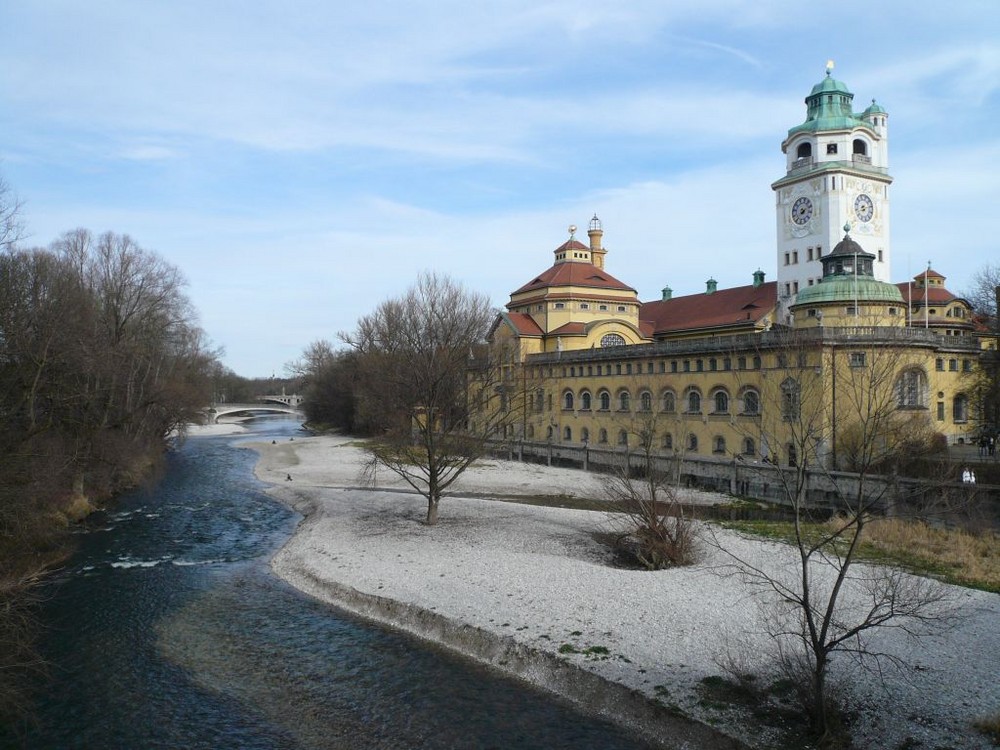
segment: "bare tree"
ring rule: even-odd
[[[352,432],[356,429],[355,404],[358,387],[357,353],[353,351],[336,351],[330,341],[318,340],[309,345],[300,359],[287,366],[288,371],[301,379],[304,399],[302,407],[308,422],[315,427],[324,426]]]
[[[428,500],[426,522],[430,525],[437,523],[439,502],[447,489],[486,449],[488,440],[504,433],[513,419],[512,410],[520,400],[512,397],[515,363],[500,349],[486,344],[486,336],[496,313],[486,296],[474,293],[445,277],[426,272],[402,297],[382,302],[374,312],[360,319],[354,333],[340,335],[357,353],[358,385],[356,404],[358,422],[378,437],[370,444],[369,479],[382,466],[397,475]]]
[[[652,398],[645,399],[640,395],[639,409],[626,424],[627,450],[622,456],[622,462],[603,479],[604,495],[613,503],[616,511],[608,516],[612,527],[618,529],[617,547],[650,571],[694,563],[699,553],[699,536],[695,522],[687,517],[680,499],[677,475],[672,469],[679,456],[672,448],[663,450],[663,424],[666,416],[657,412]],[[652,392],[640,387],[640,394]]]
[[[975,315],[981,318],[986,325],[993,330],[996,330],[997,309],[997,290],[1000,285],[1000,264],[993,264],[987,263],[974,274],[971,287],[964,292],[964,297],[971,303]]]
[[[760,388],[760,414],[755,436],[766,448],[770,466],[761,467],[767,481],[776,482],[791,513],[793,562],[783,566],[746,558],[728,548],[721,536],[713,542],[731,561],[723,569],[737,573],[766,603],[765,631],[775,646],[778,664],[800,680],[804,706],[822,746],[836,747],[836,724],[830,710],[829,667],[836,654],[850,654],[863,665],[878,667],[892,656],[873,646],[871,636],[880,629],[893,628],[915,637],[939,631],[950,623],[944,588],[935,581],[915,577],[893,568],[858,564],[866,529],[884,513],[890,484],[873,478],[876,471],[890,466],[931,433],[925,426],[926,409],[910,409],[910,398],[925,386],[899,338],[899,329],[871,329],[868,336],[852,336],[848,350],[818,345],[819,337],[791,331],[784,342],[772,333],[772,347],[761,352],[767,375],[754,383]],[[834,515],[808,501],[807,490],[819,478],[832,498]],[[841,457],[855,473],[832,473],[832,449],[839,444]],[[835,402],[831,397],[832,378],[837,378]]]
[[[13,249],[18,242],[22,239],[24,230],[21,216],[22,204],[4,178],[0,175],[0,251],[7,251]]]
[[[986,330],[981,332],[989,337],[980,358],[980,366],[969,377],[969,389],[973,399],[972,418],[979,422],[979,429],[982,434],[1000,438],[1000,316],[997,309],[1000,304],[1000,264],[986,264],[973,277],[972,287],[964,294],[974,308],[974,316]]]

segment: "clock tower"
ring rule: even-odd
[[[853,113],[853,96],[844,83],[832,78],[832,62],[827,65],[826,76],[805,99],[807,114],[805,122],[790,129],[781,147],[786,156],[786,175],[772,184],[776,201],[778,295],[784,315],[800,290],[816,284],[824,277],[821,258],[831,252],[843,235],[845,225],[849,225],[850,235],[873,259],[873,277],[890,282],[889,189],[887,112],[873,100],[870,106],[861,113]]]

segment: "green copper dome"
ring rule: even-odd
[[[814,86],[811,91],[810,96],[825,93],[832,93],[836,92],[850,95],[852,98],[853,95],[844,83],[832,78],[828,70],[826,77],[819,83]]]
[[[895,285],[868,277],[838,276],[831,276],[812,286],[798,291],[794,307],[815,306],[831,303],[854,304],[855,300],[859,303],[888,303],[903,304],[902,294]]]
[[[882,106],[877,103],[875,99],[872,99],[871,105],[864,111],[863,116],[866,116],[876,114],[887,114],[887,112]]]
[[[807,117],[804,123],[788,130],[789,138],[798,133],[843,130],[852,130],[859,127],[870,128],[870,124],[863,119],[864,115],[854,113],[852,108],[853,94],[844,83],[831,77],[829,68],[825,78],[813,87],[810,94],[804,99],[807,106]]]

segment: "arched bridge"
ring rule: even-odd
[[[244,414],[261,413],[302,415],[302,411],[298,408],[302,401],[302,397],[298,395],[282,395],[263,396],[255,403],[216,403],[205,409],[211,423],[216,423],[221,416],[237,414]]]

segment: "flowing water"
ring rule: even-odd
[[[304,749],[507,748],[641,748],[646,746],[614,725],[583,716],[550,695],[397,633],[373,626],[301,595],[271,574],[267,560],[293,531],[299,516],[268,497],[252,475],[255,453],[234,446],[234,437],[191,438],[171,452],[166,476],[153,487],[123,495],[110,512],[96,515],[80,530],[78,551],[46,588],[43,651],[51,665],[49,678],[40,687],[36,723],[16,744],[35,749],[260,748]],[[252,424],[251,440],[287,440],[299,433],[298,424],[287,420],[261,420]],[[0,732],[0,744],[15,741]]]

